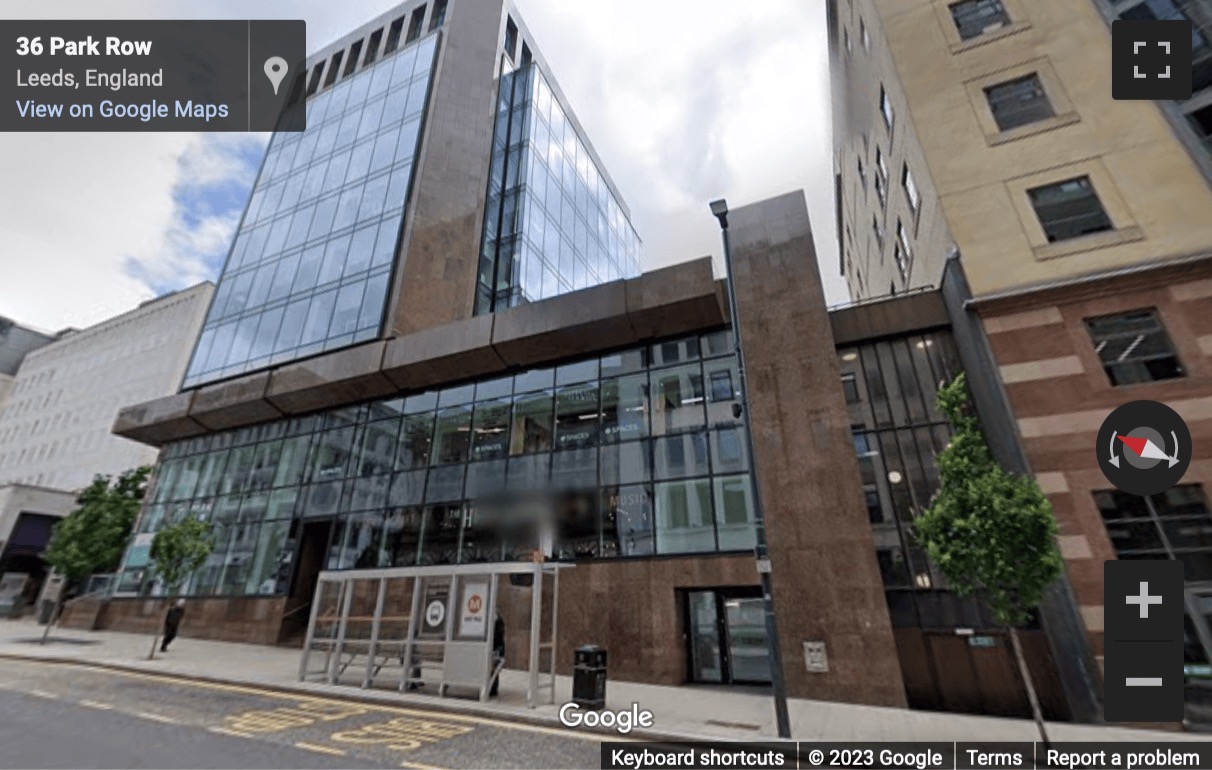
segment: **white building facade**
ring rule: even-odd
[[[27,354],[18,371],[7,400],[0,409],[0,484],[23,484],[68,491],[78,490],[88,485],[96,474],[115,476],[128,469],[155,462],[157,450],[110,433],[118,408],[177,392],[214,291],[214,283],[206,282],[143,304],[136,309],[83,330],[71,332],[52,343]]]

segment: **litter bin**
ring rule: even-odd
[[[55,601],[44,599],[39,604],[38,623],[41,625],[45,625],[51,622],[55,607]]]
[[[595,645],[583,645],[575,650],[575,663],[573,675],[573,702],[581,708],[591,710],[602,710],[605,706],[607,659],[607,651]]]

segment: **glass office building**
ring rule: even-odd
[[[379,337],[418,145],[421,122],[434,68],[437,35],[428,35],[306,100],[307,131],[277,133],[273,136],[186,375],[184,387],[190,387]]]
[[[613,280],[635,277],[640,274],[640,240],[632,225],[627,210],[555,89],[536,62],[524,60],[520,68],[501,75],[476,300],[476,313],[486,313],[555,296]]]
[[[554,558],[575,560],[751,550],[754,544],[752,496],[743,421],[733,414],[738,378],[731,333],[721,330],[519,373],[176,442],[165,447],[139,531],[147,534],[190,515],[213,523],[215,550],[185,590],[192,595],[263,595],[287,592],[299,533],[309,521],[331,526],[324,569],[338,569],[498,561],[529,557],[534,540],[510,541],[484,522],[485,506],[501,500],[533,500],[548,505],[555,520]],[[133,549],[125,566],[123,591],[151,590],[142,573],[147,553]]]

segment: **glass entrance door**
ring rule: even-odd
[[[768,639],[765,626],[764,601],[760,598],[723,598],[731,680],[736,682],[771,683],[771,675]]]
[[[687,594],[689,621],[689,638],[692,681],[719,683],[723,681],[723,649],[720,643],[720,619],[715,591],[692,591]]]
[[[711,683],[741,683],[766,684],[771,682],[768,639],[765,628],[764,607],[757,588],[727,588],[721,589],[688,591],[686,595],[689,678],[692,682]]]

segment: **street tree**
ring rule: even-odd
[[[1043,599],[1045,590],[1062,575],[1063,562],[1055,543],[1058,527],[1049,501],[1033,478],[1012,474],[1001,467],[993,457],[972,406],[964,375],[939,390],[937,403],[952,425],[953,434],[949,444],[936,458],[942,484],[927,510],[913,522],[916,536],[959,596],[975,595],[986,603],[998,624],[1006,628],[1042,741],[1049,742],[1042,713],[1017,631]]]
[[[64,580],[64,587],[83,580],[95,573],[114,571],[118,566],[136,520],[145,493],[150,467],[145,466],[125,471],[115,481],[108,476],[96,476],[77,498],[77,508],[54,526],[52,538],[43,557]],[[59,590],[51,620],[46,625],[42,640],[45,645],[53,621],[61,611],[65,590]]]
[[[176,596],[185,580],[201,567],[213,550],[212,527],[210,523],[194,517],[186,517],[159,530],[154,537],[151,548],[152,574],[163,582],[170,600]],[[160,625],[154,631],[152,648],[147,659],[153,659],[160,632]]]

